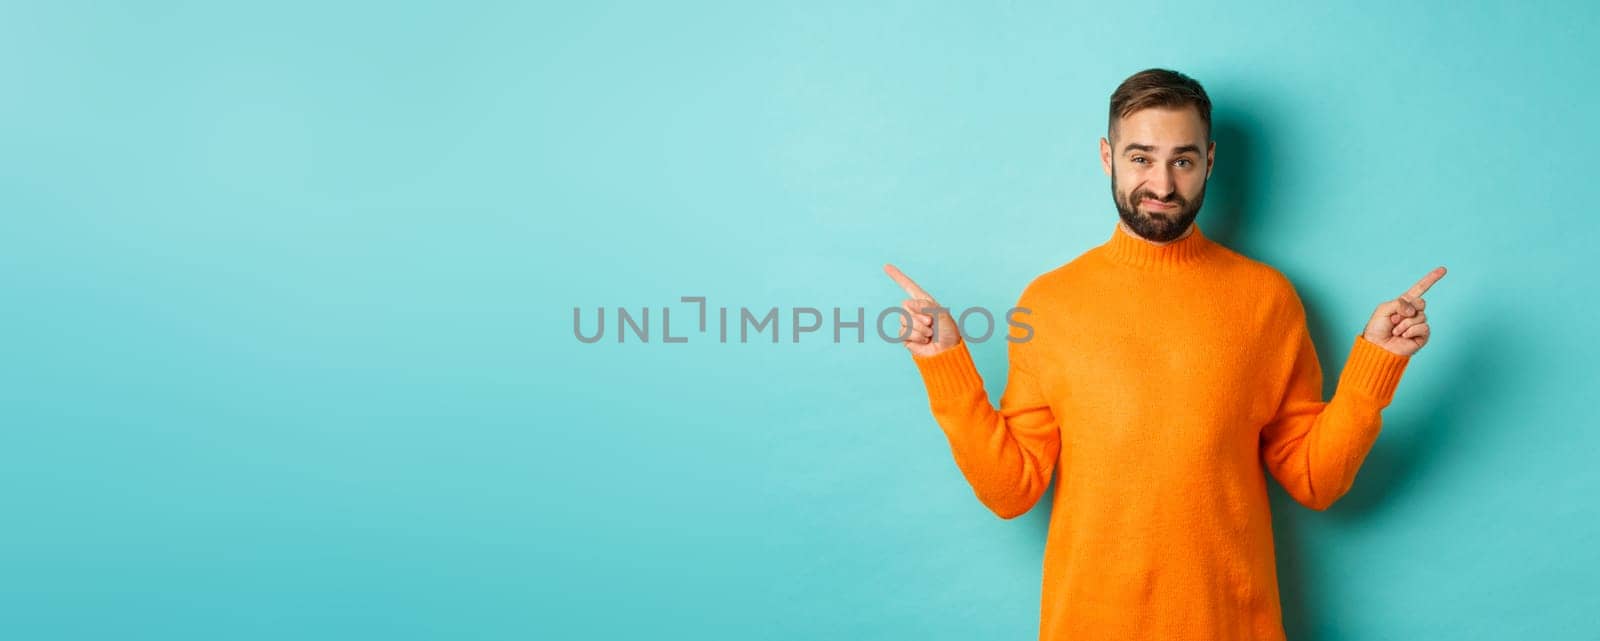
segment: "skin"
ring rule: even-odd
[[[1137,236],[1158,245],[1178,240],[1192,232],[1192,222],[1200,210],[1215,157],[1215,143],[1208,141],[1207,126],[1193,106],[1179,109],[1151,108],[1138,111],[1117,120],[1108,138],[1099,139],[1100,156],[1104,172],[1112,178],[1113,197],[1124,226]]]
[[[1124,228],[1148,242],[1159,245],[1178,241],[1193,231],[1192,221],[1199,211],[1215,159],[1215,142],[1209,140],[1208,128],[1194,107],[1175,108],[1148,108],[1117,119],[1108,138],[1099,139],[1103,171],[1112,178],[1112,193]],[[1410,356],[1422,348],[1430,337],[1423,296],[1447,271],[1441,266],[1432,270],[1399,296],[1381,303],[1371,315],[1362,335],[1366,340],[1399,356]],[[908,295],[900,304],[911,316],[910,334],[903,342],[914,357],[932,357],[962,342],[954,319],[948,310],[931,311],[940,305],[935,298],[892,264],[885,264],[884,270]],[[903,316],[899,334],[908,334]]]

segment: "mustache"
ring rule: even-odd
[[[1134,193],[1130,197],[1130,202],[1136,204],[1146,199],[1169,204],[1175,204],[1181,206],[1187,205],[1187,201],[1175,193],[1167,198],[1163,199],[1146,190],[1142,190]]]

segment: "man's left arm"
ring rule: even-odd
[[[1287,329],[1293,333],[1294,356],[1281,404],[1273,417],[1261,430],[1261,457],[1270,472],[1296,501],[1314,510],[1324,510],[1348,491],[1358,470],[1376,440],[1382,424],[1381,411],[1388,406],[1411,356],[1426,343],[1431,331],[1427,323],[1423,293],[1445,274],[1444,267],[1436,268],[1404,294],[1377,307],[1363,333],[1356,337],[1332,400],[1322,401],[1322,370],[1306,324],[1303,306],[1296,295],[1288,309]]]

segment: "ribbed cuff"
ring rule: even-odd
[[[1357,334],[1349,357],[1344,367],[1338,389],[1355,391],[1377,401],[1379,407],[1386,407],[1391,403],[1394,392],[1411,357],[1395,354]]]
[[[962,398],[974,391],[983,389],[983,383],[964,340],[956,345],[930,357],[920,357],[913,354],[913,360],[921,373],[931,402],[936,406],[942,401]]]

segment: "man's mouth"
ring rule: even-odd
[[[1147,199],[1141,201],[1143,206],[1152,209],[1166,210],[1176,208],[1178,204]]]

